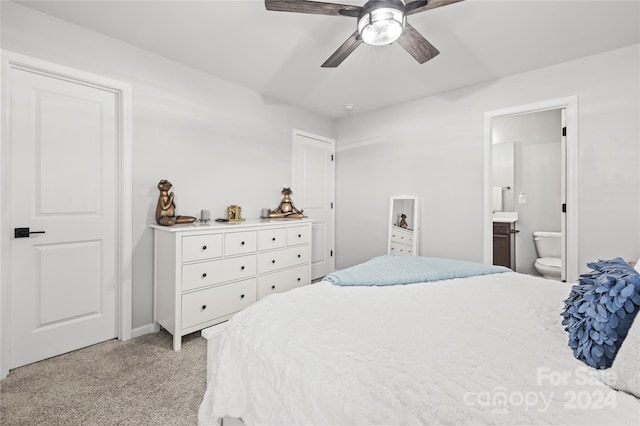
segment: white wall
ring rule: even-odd
[[[482,262],[483,168],[483,117],[485,112],[577,95],[579,120],[579,271],[586,272],[586,261],[617,256],[631,260],[640,257],[640,123],[640,73],[639,44],[600,54],[468,87],[381,110],[340,120],[336,125],[337,151],[337,267],[342,268],[383,253],[386,247],[386,220],[385,207],[389,196],[398,193],[416,194],[421,197],[422,216],[421,255],[450,257]]]
[[[262,207],[274,208],[280,203],[282,183],[291,183],[292,134],[294,128],[333,138],[333,123],[328,119],[266,99],[257,93],[102,35],[10,2],[1,2],[2,12],[1,48],[131,83],[133,87],[133,305],[132,320],[134,329],[152,324],[152,254],[153,234],[147,225],[153,222],[158,193],[156,186],[159,180],[166,178],[174,184],[178,214],[198,216],[201,209],[210,209],[213,217],[224,217],[227,205],[238,204],[243,208],[243,217],[257,218]]]

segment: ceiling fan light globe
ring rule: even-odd
[[[371,45],[378,46],[391,44],[399,38],[404,28],[405,19],[404,14],[401,10],[393,8],[378,8],[367,13],[360,17],[358,21],[358,30],[364,42]]]

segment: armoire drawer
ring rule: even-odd
[[[258,273],[262,273],[274,271],[279,269],[286,268],[309,262],[309,245],[301,245],[271,252],[261,253],[258,256]]]
[[[250,255],[191,264],[182,266],[182,291],[188,291],[202,287],[234,280],[238,280],[256,275],[257,261],[256,262],[257,255]]]
[[[258,250],[267,250],[271,249],[282,248],[286,246],[286,228],[277,228],[275,229],[270,229],[260,230],[258,233]]]
[[[413,243],[413,233],[411,232],[394,231],[396,230],[392,231],[391,240],[393,242],[397,242],[412,245]]]
[[[287,228],[287,245],[289,246],[301,244],[306,244],[310,242],[311,238],[311,228],[307,226],[300,226],[296,227]]]
[[[390,253],[393,254],[411,255],[413,252],[413,247],[412,245],[402,244],[392,241],[390,245]]]
[[[188,262],[222,257],[223,251],[223,235],[220,233],[216,234],[211,234],[187,236],[182,237],[182,262]]]
[[[250,253],[257,251],[257,231],[246,231],[244,232],[238,232],[226,233],[224,237],[224,255],[229,256]]]
[[[210,288],[182,295],[182,329],[186,328],[237,312],[245,308],[256,301],[256,278],[228,284]]]
[[[309,264],[297,267],[259,276],[258,281],[258,300],[270,294],[282,292],[289,290],[296,287],[309,284]]]

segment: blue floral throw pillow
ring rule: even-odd
[[[592,367],[601,369],[610,367],[640,307],[640,274],[621,258],[609,259],[587,264],[594,271],[580,276],[579,284],[574,285],[569,296],[565,301],[564,319],[562,323],[569,334],[569,345],[573,350],[574,356]]]

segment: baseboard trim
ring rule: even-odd
[[[143,335],[152,333],[157,332],[161,329],[160,328],[156,323],[152,323],[144,326],[133,329],[131,334],[132,338],[135,338]]]

